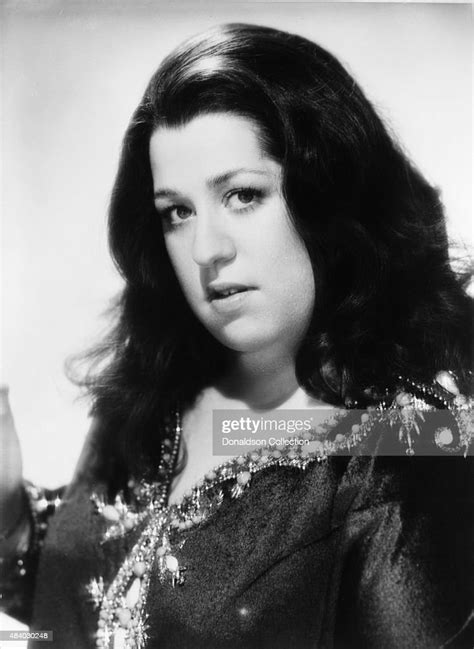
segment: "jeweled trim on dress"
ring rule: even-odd
[[[467,451],[474,436],[473,413],[473,400],[460,395],[449,373],[439,373],[432,385],[428,386],[400,378],[402,388],[391,403],[382,403],[363,412],[358,423],[351,424],[349,431],[330,437],[336,426],[343,424],[350,411],[337,411],[315,430],[307,431],[293,438],[305,440],[304,446],[261,448],[223,463],[212,470],[176,505],[165,506],[162,485],[140,482],[137,491],[143,509],[135,512],[118,493],[114,505],[106,504],[101,496],[92,495],[93,502],[109,524],[103,541],[128,532],[143,522],[144,527],[113,581],[106,591],[102,578],[94,578],[87,587],[89,596],[96,607],[100,607],[96,646],[109,649],[145,649],[148,640],[146,604],[152,571],[155,570],[160,581],[170,583],[172,587],[185,584],[186,567],[180,563],[179,553],[186,540],[186,532],[204,522],[220,507],[226,495],[238,499],[248,487],[255,473],[272,466],[297,468],[304,471],[311,463],[324,461],[328,456],[355,450],[376,425],[387,423],[396,430],[407,455],[413,455],[415,443],[426,413],[437,409],[425,400],[428,396],[450,411],[458,427],[457,440],[451,430],[444,426],[434,430],[434,441],[437,447],[448,452]]]

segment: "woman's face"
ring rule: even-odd
[[[162,221],[167,251],[187,301],[197,317],[216,339],[229,348],[239,352],[252,352],[271,347],[294,352],[307,329],[314,305],[314,280],[310,259],[305,246],[291,223],[281,191],[281,166],[263,152],[259,142],[257,126],[249,119],[229,113],[215,113],[196,117],[184,126],[173,128],[162,127],[155,131],[150,142],[150,154],[156,209]]]

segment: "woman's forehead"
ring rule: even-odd
[[[278,173],[281,166],[266,155],[261,146],[258,128],[251,119],[238,115],[226,113],[214,113],[197,116],[182,126],[160,126],[154,132],[150,141],[150,160],[154,179],[166,184],[167,179],[182,178],[186,172],[212,179],[216,182],[224,176],[237,171],[246,171],[261,175]]]
[[[157,127],[151,136],[151,140],[172,141],[176,144],[181,140],[189,142],[196,140],[202,147],[206,142],[210,144],[221,142],[232,143],[240,141],[254,148],[259,149],[259,141],[260,129],[256,122],[250,118],[236,113],[224,112],[211,112],[209,113],[201,113],[181,124],[173,125],[162,124]]]

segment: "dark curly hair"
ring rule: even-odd
[[[399,374],[430,382],[437,371],[448,368],[455,370],[461,383],[471,359],[471,301],[450,264],[444,215],[439,196],[402,152],[352,77],[332,55],[306,38],[265,27],[241,24],[222,25],[187,41],[166,58],[152,78],[126,132],[109,212],[110,249],[126,285],[115,307],[115,325],[108,338],[91,354],[93,366],[84,382],[93,398],[93,411],[107,422],[125,457],[133,447],[135,459],[156,457],[163,419],[177,404],[185,408],[226,369],[230,353],[201,326],[185,301],[165,249],[161,222],[155,213],[148,141],[157,126],[179,126],[204,113],[228,112],[252,119],[258,126],[264,151],[283,166],[283,192],[293,223],[308,248],[314,271],[317,299],[311,324],[296,359],[298,382],[315,397],[334,404],[366,403],[395,388]]]

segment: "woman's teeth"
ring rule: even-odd
[[[236,293],[242,292],[247,289],[239,288],[232,288],[234,289],[230,289],[223,291],[218,292],[215,296],[216,299],[221,299],[227,297]]]

